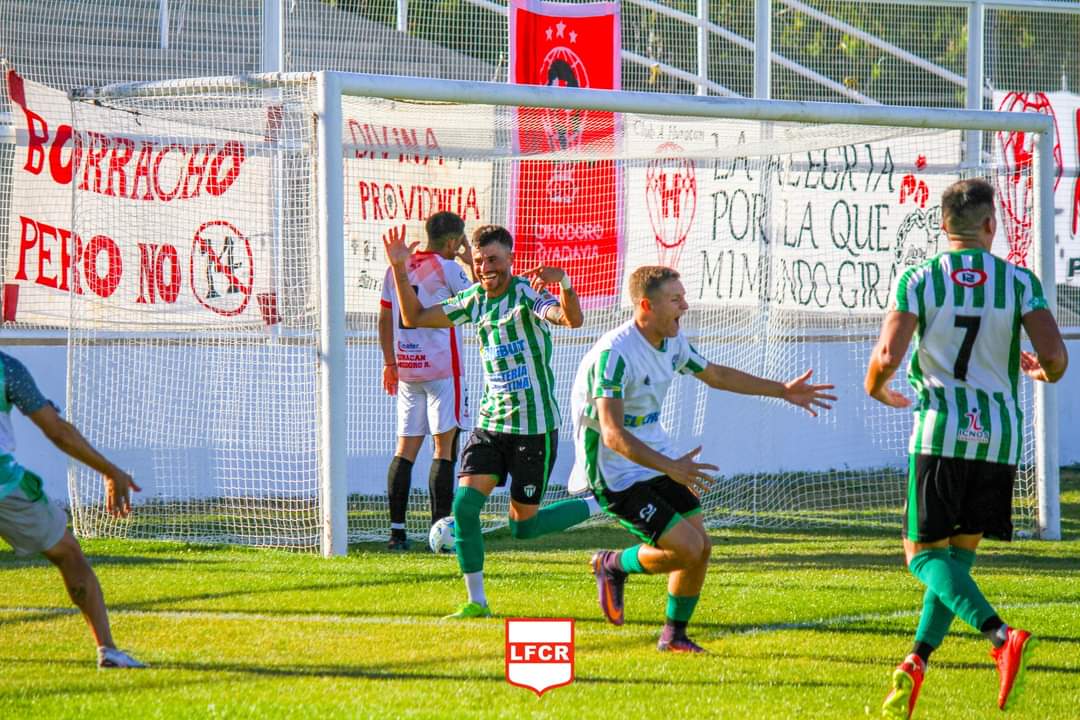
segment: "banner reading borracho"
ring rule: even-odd
[[[64,93],[24,79],[11,70],[6,78],[14,109],[17,136],[7,250],[4,258],[5,320],[43,326],[123,327],[131,331],[271,322],[277,320],[269,242],[272,219],[268,160],[254,149],[261,138],[80,103],[74,123],[71,104]]]
[[[615,115],[606,112],[537,108],[518,108],[514,150],[524,155],[553,154],[553,160],[522,160],[514,165],[510,216],[519,271],[537,263],[559,266],[569,273],[581,296],[615,296],[619,288],[621,211],[620,168],[614,160],[573,161],[576,153],[589,149],[606,154],[614,149],[617,131]],[[619,90],[621,34],[618,3],[606,2],[576,5],[528,0],[512,0],[510,7],[510,83]]]

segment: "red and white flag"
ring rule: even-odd
[[[523,155],[557,154],[563,156],[553,160],[524,160],[514,164],[510,228],[514,235],[517,264],[521,269],[540,263],[560,267],[570,274],[581,297],[617,294],[622,206],[620,170],[615,160],[582,162],[581,151],[612,152],[616,141],[616,115],[606,112],[536,108],[518,108],[514,150]],[[621,37],[619,7],[614,1],[572,6],[535,0],[512,0],[510,7],[510,83],[619,90]]]
[[[530,689],[539,696],[548,690],[570,684],[574,678],[574,619],[507,619],[505,623],[506,653],[506,678],[510,684]]]

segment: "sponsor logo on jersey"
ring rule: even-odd
[[[507,683],[531,690],[539,696],[548,690],[570,684],[574,678],[574,619],[532,619],[519,618],[505,620],[505,662]]]
[[[966,442],[988,443],[990,440],[990,432],[983,427],[980,422],[980,409],[973,409],[964,414],[968,423],[966,427],[960,429],[957,436],[958,440]]]
[[[526,340],[518,340],[512,342],[498,345],[491,347],[482,347],[481,350],[485,359],[492,360],[523,353],[526,345]]]
[[[985,271],[978,269],[969,269],[962,268],[954,270],[951,274],[951,277],[954,282],[965,287],[971,288],[980,286],[986,283],[988,276]]]
[[[487,379],[489,388],[492,392],[507,393],[532,388],[531,381],[528,375],[528,368],[524,365],[499,373],[493,373],[489,375]]]
[[[638,427],[657,422],[660,416],[659,410],[645,415],[634,415],[624,414],[624,427]]]

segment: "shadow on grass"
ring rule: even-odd
[[[208,559],[165,557],[155,557],[142,554],[134,555],[87,555],[92,566],[151,566],[156,565],[171,566],[180,564],[187,565],[199,565],[220,563],[218,559]],[[11,550],[0,550],[0,567],[8,568],[29,567],[53,567],[51,563],[40,554],[29,556],[18,556]]]

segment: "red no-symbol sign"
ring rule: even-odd
[[[249,240],[231,223],[221,220],[205,222],[194,235],[190,260],[191,286],[196,299],[205,307],[223,316],[237,316],[245,310],[251,297],[254,281],[253,256]]]

